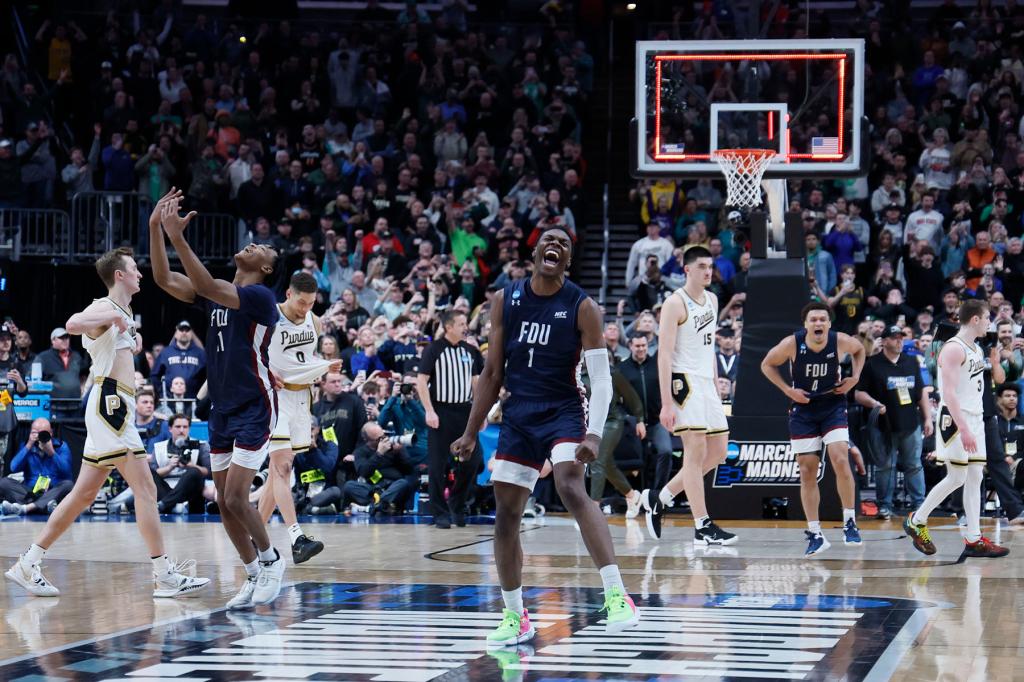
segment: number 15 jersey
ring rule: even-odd
[[[681,298],[686,307],[687,315],[686,320],[680,324],[677,333],[672,363],[672,373],[680,373],[698,377],[713,378],[716,359],[714,347],[717,324],[717,300],[711,293],[704,291],[704,303],[699,303],[689,296],[681,287],[673,293]]]

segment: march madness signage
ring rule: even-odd
[[[729,488],[737,486],[769,485],[774,486],[800,486],[799,466],[789,441],[729,441],[727,450],[726,461],[717,467],[714,479],[714,488]],[[818,481],[823,480],[824,466],[820,463],[817,477]]]

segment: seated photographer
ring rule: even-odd
[[[71,450],[65,442],[52,437],[50,422],[43,417],[32,421],[31,430],[27,442],[17,453],[10,464],[10,473],[24,473],[23,484],[11,478],[0,478],[0,509],[4,515],[19,515],[35,513],[49,513],[73,488],[73,480]]]
[[[342,503],[343,508],[350,500],[362,505],[374,504],[374,493],[380,494],[375,510],[390,514],[402,513],[406,499],[414,488],[412,480],[415,470],[406,452],[404,440],[407,444],[411,436],[388,435],[379,424],[371,422],[363,427],[364,442],[357,447],[354,453],[356,472],[360,479],[347,482],[343,490]]]
[[[336,470],[338,455],[338,444],[326,439],[321,430],[317,417],[312,417],[310,448],[306,451],[296,455],[293,465],[295,476],[295,506],[298,513],[318,513],[320,507],[326,508],[340,501],[341,497],[340,487],[330,485],[332,472]]]
[[[170,417],[170,439],[155,444],[151,467],[157,489],[158,509],[161,514],[172,513],[180,505],[188,505],[188,513],[203,514],[205,506],[203,492],[205,479],[210,475],[210,449],[208,443],[190,439],[190,418],[180,413]]]
[[[413,466],[425,465],[427,456],[427,429],[425,409],[415,390],[417,378],[415,374],[407,374],[395,383],[391,396],[380,410],[377,421],[381,426],[398,434],[412,434],[413,438],[405,450]]]

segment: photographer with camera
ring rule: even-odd
[[[412,442],[413,436],[388,435],[380,425],[370,422],[363,427],[363,443],[355,449],[354,458],[358,480],[348,481],[343,488],[342,507],[351,500],[360,505],[374,505],[372,512],[380,511],[392,515],[402,513],[407,497],[413,489],[411,479],[415,469],[405,449]]]
[[[26,443],[12,459],[10,473],[23,473],[23,484],[11,478],[0,478],[0,510],[5,515],[22,515],[37,512],[50,513],[73,488],[73,479],[71,451],[67,443],[52,437],[51,423],[46,418],[38,418],[32,422],[30,434]]]
[[[170,439],[155,444],[150,466],[157,489],[158,509],[161,514],[173,513],[181,505],[182,512],[186,503],[190,514],[202,514],[206,505],[203,495],[204,481],[210,474],[210,448],[208,443],[190,438],[190,418],[180,412],[170,418]]]
[[[428,437],[425,408],[416,393],[416,375],[411,373],[403,376],[400,381],[396,381],[391,395],[380,411],[377,421],[381,426],[398,434],[413,435],[412,439],[405,447],[410,460],[414,465],[426,467]]]

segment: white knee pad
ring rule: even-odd
[[[967,468],[966,475],[966,485],[975,486],[980,486],[984,477],[984,471],[985,465],[980,463],[971,463]]]

